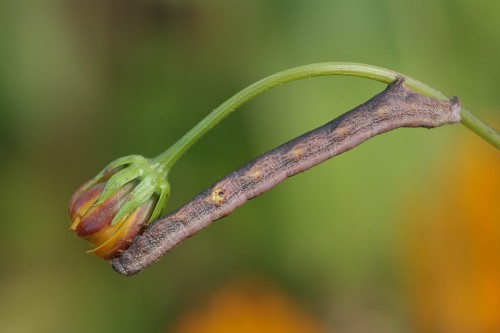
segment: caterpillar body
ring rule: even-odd
[[[299,136],[264,154],[227,175],[195,197],[185,205],[172,213],[151,223],[143,234],[135,237],[130,247],[112,262],[112,267],[118,272],[125,275],[132,275],[155,262],[164,254],[185,239],[195,234],[216,220],[226,216],[249,200],[263,193],[289,177],[304,171],[322,162],[353,148],[376,135],[401,127],[420,127],[431,128],[460,121],[460,103],[456,97],[443,101],[421,95],[405,87],[403,77],[398,77],[393,83],[389,84],[385,90],[359,106],[322,126]]]

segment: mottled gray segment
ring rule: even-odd
[[[363,104],[322,126],[304,134],[262,155],[226,176],[194,198],[184,206],[172,213],[153,222],[142,235],[136,237],[129,248],[118,258],[112,261],[112,267],[123,275],[132,275],[155,262],[164,254],[183,240],[193,235],[214,221],[229,214],[248,200],[261,194],[287,178],[304,171],[330,158],[346,151],[379,134],[401,127],[420,127],[431,128],[460,121],[459,111],[460,105],[457,98],[453,97],[448,101],[441,101],[415,93],[404,86],[404,78],[398,78],[382,92]]]

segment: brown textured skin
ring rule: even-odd
[[[257,196],[290,177],[306,170],[332,157],[340,154],[379,134],[401,127],[420,127],[431,128],[460,121],[458,98],[454,97],[447,101],[441,101],[418,94],[405,87],[403,78],[398,78],[382,92],[363,104],[320,127],[304,134],[260,156],[229,174],[199,194],[184,206],[172,213],[151,223],[143,234],[135,237],[130,247],[112,262],[112,267],[118,272],[125,275],[132,275],[155,262],[164,254],[183,240],[193,235],[216,220],[229,214],[248,200]]]

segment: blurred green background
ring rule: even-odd
[[[233,281],[265,281],[324,329],[333,332],[422,332],[407,281],[412,274],[402,250],[411,236],[403,226],[426,218],[419,215],[430,203],[447,213],[456,210],[435,192],[459,150],[480,148],[495,158],[492,165],[499,167],[498,153],[460,124],[429,131],[422,129],[397,130],[374,139],[299,176],[291,178],[189,240],[136,277],[125,278],[112,271],[107,263],[84,252],[90,247],[68,231],[67,203],[74,190],[114,158],[134,153],[150,157],[160,153],[232,94],[264,76],[294,66],[323,61],[363,62],[400,71],[445,92],[459,96],[464,105],[481,117],[498,125],[500,117],[500,3],[491,0],[349,1],[250,0],[178,1],[119,1],[19,0],[0,3],[0,195],[3,214],[0,236],[0,332],[176,332],[180,318]],[[364,101],[385,87],[381,84],[357,78],[323,77],[292,83],[258,97],[232,115],[197,143],[172,169],[170,210],[178,207],[218,179],[263,152],[324,123]],[[428,332],[448,332],[442,324]],[[500,202],[499,191],[493,191],[493,204]],[[408,205],[422,206],[409,215]],[[467,149],[456,142],[469,142]],[[487,180],[485,186],[500,186]],[[415,202],[417,192],[423,203]]]

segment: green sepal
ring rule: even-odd
[[[86,184],[82,191],[86,190],[92,186],[113,176],[109,177],[109,176],[116,172],[116,169],[122,166],[134,163],[143,163],[147,161],[143,156],[139,155],[129,155],[117,159],[111,162]],[[102,202],[101,198],[98,202]]]
[[[161,185],[160,186],[160,195],[158,199],[158,201],[152,214],[148,222],[148,223],[154,221],[164,213],[166,209],[166,203],[167,203],[170,191],[170,185],[166,179],[165,179]]]
[[[114,226],[121,218],[131,213],[140,206],[150,199],[156,191],[156,186],[154,177],[146,176],[128,196],[124,203],[119,210],[110,224]]]
[[[143,156],[136,154],[132,155],[129,155],[122,157],[116,159],[108,164],[108,166],[104,169],[111,168],[115,168],[126,164],[139,163],[140,163],[146,160]]]
[[[139,177],[143,174],[142,166],[133,164],[129,166],[113,175],[107,182],[103,191],[99,199],[96,203],[96,205],[100,204],[110,197],[114,193],[120,188],[127,183]]]
[[[99,179],[103,177],[108,173],[112,172],[117,168],[126,165],[138,163],[142,163],[146,160],[143,156],[139,155],[130,155],[122,157],[121,157],[109,163],[94,179],[101,180]]]

